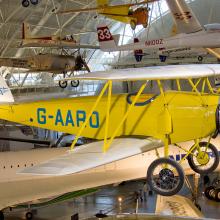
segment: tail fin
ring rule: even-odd
[[[184,0],[166,0],[168,6],[175,21],[178,33],[191,33],[199,31],[203,29],[200,23],[199,22],[191,9]]]
[[[117,50],[117,48],[119,40],[119,35],[112,35],[108,27],[106,26],[99,26],[97,29],[98,39],[100,46],[101,50],[104,51],[109,52]]]
[[[7,103],[14,102],[14,99],[10,89],[9,88],[6,83],[4,78],[1,75],[0,78],[0,102],[3,103]]]
[[[26,23],[23,23],[22,32],[22,39],[25,39],[30,38],[30,25]]]

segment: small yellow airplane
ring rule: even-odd
[[[95,11],[104,16],[123,23],[130,24],[131,27],[134,31],[137,25],[143,25],[144,28],[146,28],[148,24],[148,16],[149,8],[147,7],[138,7],[137,9],[133,10],[131,8],[132,6],[136,6],[145,4],[152,3],[159,0],[146,0],[141,2],[135,3],[126,4],[118,5],[109,5],[109,1],[107,0],[97,0],[97,7],[92,8],[78,9],[71,9],[57,12],[59,13],[57,14],[64,14],[82,12],[86,12]]]
[[[147,67],[135,69],[101,71],[77,76],[64,80],[105,80],[106,82],[102,90],[98,96],[80,97],[23,103],[13,103],[14,99],[5,82],[0,80],[1,102],[6,102],[0,106],[0,118],[22,124],[59,131],[77,135],[71,146],[71,150],[50,160],[22,169],[20,173],[32,175],[49,175],[56,176],[76,173],[146,152],[155,149],[158,158],[151,163],[147,171],[147,180],[152,189],[161,195],[170,196],[179,192],[184,183],[184,171],[180,165],[187,158],[190,167],[196,172],[202,174],[209,173],[215,170],[219,164],[219,154],[217,148],[210,142],[212,138],[216,137],[220,129],[220,110],[219,99],[220,89],[215,90],[210,83],[209,77],[215,77],[220,75],[220,64],[204,64],[200,65],[186,65],[154,67]],[[116,81],[140,81],[144,81],[136,94],[112,94],[112,83]],[[169,157],[169,145],[174,145],[186,153],[178,163]],[[73,148],[80,136],[99,140],[77,148]],[[180,142],[194,141],[193,147],[185,148]],[[183,83],[191,86],[191,91],[183,91]],[[164,155],[160,158],[158,148],[164,146]],[[165,89],[172,79],[172,85],[174,89],[170,91]],[[143,93],[147,89],[155,93]],[[209,138],[206,142],[202,138]]]

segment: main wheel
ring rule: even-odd
[[[79,80],[72,80],[71,82],[71,86],[74,87],[78,87],[79,85]]]
[[[203,59],[203,57],[202,56],[198,56],[197,58],[199,62],[200,60],[200,63]]]
[[[38,0],[30,0],[30,1],[33,5],[37,5],[38,4]]]
[[[65,88],[67,87],[68,82],[66,81],[59,81],[59,86],[64,89]]]
[[[219,162],[219,158],[218,151],[214,145],[210,143],[208,145],[208,142],[201,142],[199,143],[200,149],[200,151],[196,148],[193,150],[191,154],[187,157],[189,165],[194,171],[200,174],[206,174],[211,172],[215,170],[218,166]]]
[[[29,0],[22,0],[22,6],[24,7],[28,7],[30,4]]]
[[[131,20],[130,22],[130,26],[132,30],[135,30],[136,26],[136,21],[135,20]]]
[[[205,196],[209,199],[213,199],[211,197],[211,191],[215,190],[216,189],[212,186],[210,186],[206,188],[204,194],[205,192]]]
[[[218,189],[216,189],[215,192],[215,201],[220,202],[220,188]]]
[[[32,220],[33,218],[33,213],[31,212],[27,212],[25,216],[27,220]]]
[[[153,190],[157,193],[164,196],[170,196],[174,195],[179,192],[182,187],[183,187],[184,181],[184,172],[181,166],[175,161],[168,158],[162,158],[155,160],[149,167],[147,173],[147,179],[148,183],[152,190]]]

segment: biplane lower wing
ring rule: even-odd
[[[90,143],[76,148],[72,151],[67,152],[63,155],[35,166],[21,170],[19,173],[25,174],[42,175],[55,175],[53,176],[71,174],[94,168],[98,166],[103,165],[135,155],[163,146],[163,142],[162,141],[150,138],[146,139],[130,138],[119,138],[114,140],[111,146],[107,153],[103,153],[102,148],[104,142],[102,141]]]

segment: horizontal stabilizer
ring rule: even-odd
[[[182,79],[195,78],[220,76],[220,64],[192,64],[190,65],[178,65],[156,66],[139,68],[117,69],[113,69],[108,71],[104,71],[92,72],[88,74],[80,75],[69,78],[61,79],[64,80],[77,80],[75,79],[84,80],[104,80],[121,81],[125,81],[148,80],[155,80],[178,79]]]
[[[63,175],[76,173],[103,165],[135,155],[163,146],[163,143],[159,140],[148,138],[150,139],[125,138],[115,139],[112,144],[107,153],[103,153],[102,149],[104,141],[90,143],[82,146],[76,147],[73,151],[69,151],[64,155],[53,159],[35,166],[23,169],[19,173],[25,174],[40,175]]]

